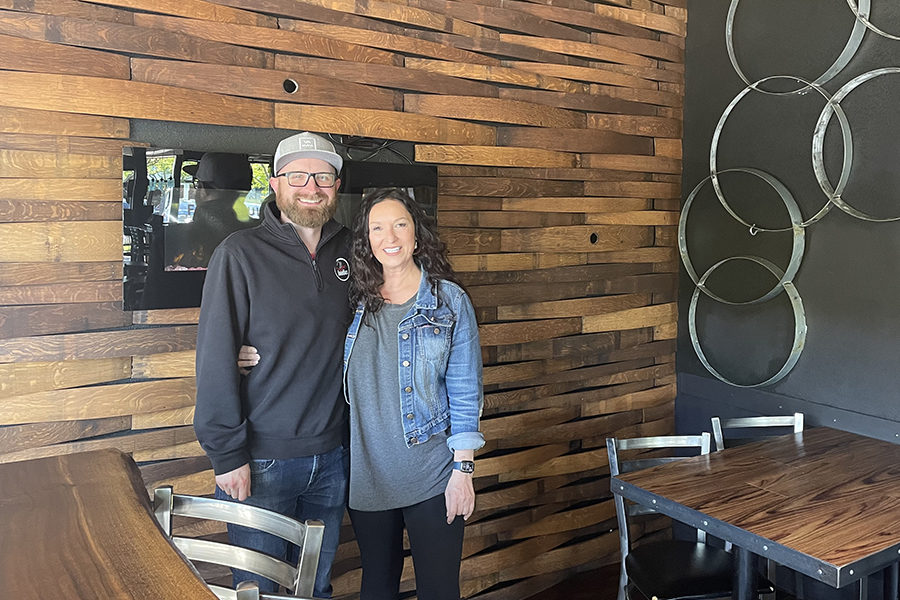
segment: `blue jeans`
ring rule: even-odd
[[[269,509],[302,521],[309,519],[321,520],[325,524],[324,535],[315,584],[314,596],[322,598],[330,598],[332,589],[330,583],[332,562],[337,549],[346,502],[347,486],[347,473],[342,446],[327,453],[291,459],[252,460],[250,464],[251,474],[251,495],[243,502]],[[228,525],[228,533],[231,544],[260,551],[285,560],[296,560],[298,550],[282,538],[240,526]],[[245,571],[233,570],[234,584],[251,579],[258,580],[262,592],[277,592],[277,583]],[[231,500],[217,486],[215,494],[217,498]]]

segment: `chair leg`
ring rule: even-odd
[[[864,576],[859,581],[859,600],[868,600],[868,576]]]
[[[777,587],[776,582],[776,563],[771,560],[766,559],[766,578],[772,583],[773,589],[771,593],[762,595],[762,598],[769,600],[776,600],[776,591]]]
[[[898,600],[898,580],[900,580],[900,566],[896,562],[884,570],[884,600]]]
[[[626,589],[628,581],[627,574],[625,568],[624,561],[620,568],[620,574],[617,597],[617,600],[626,600]]]

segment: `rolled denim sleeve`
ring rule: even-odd
[[[453,332],[445,380],[450,412],[450,435],[447,440],[447,444],[451,451],[458,450],[477,450],[485,444],[484,435],[479,430],[479,422],[483,407],[482,366],[481,353],[477,323],[473,306],[468,296],[460,289],[454,311],[457,316],[457,321]]]

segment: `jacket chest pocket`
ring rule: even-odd
[[[438,323],[430,322],[416,326],[414,334],[417,358],[435,366],[445,365],[448,361],[452,331],[452,323]]]

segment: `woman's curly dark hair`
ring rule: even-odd
[[[438,236],[433,218],[426,214],[420,205],[403,190],[399,188],[380,188],[366,195],[354,220],[352,244],[350,298],[353,306],[363,303],[367,312],[372,313],[377,312],[385,303],[379,291],[384,282],[382,265],[374,256],[370,245],[368,228],[369,214],[373,206],[385,200],[391,199],[401,202],[412,217],[417,248],[412,256],[416,264],[427,273],[428,280],[436,296],[439,280],[448,280],[460,285],[447,257],[445,245]]]

